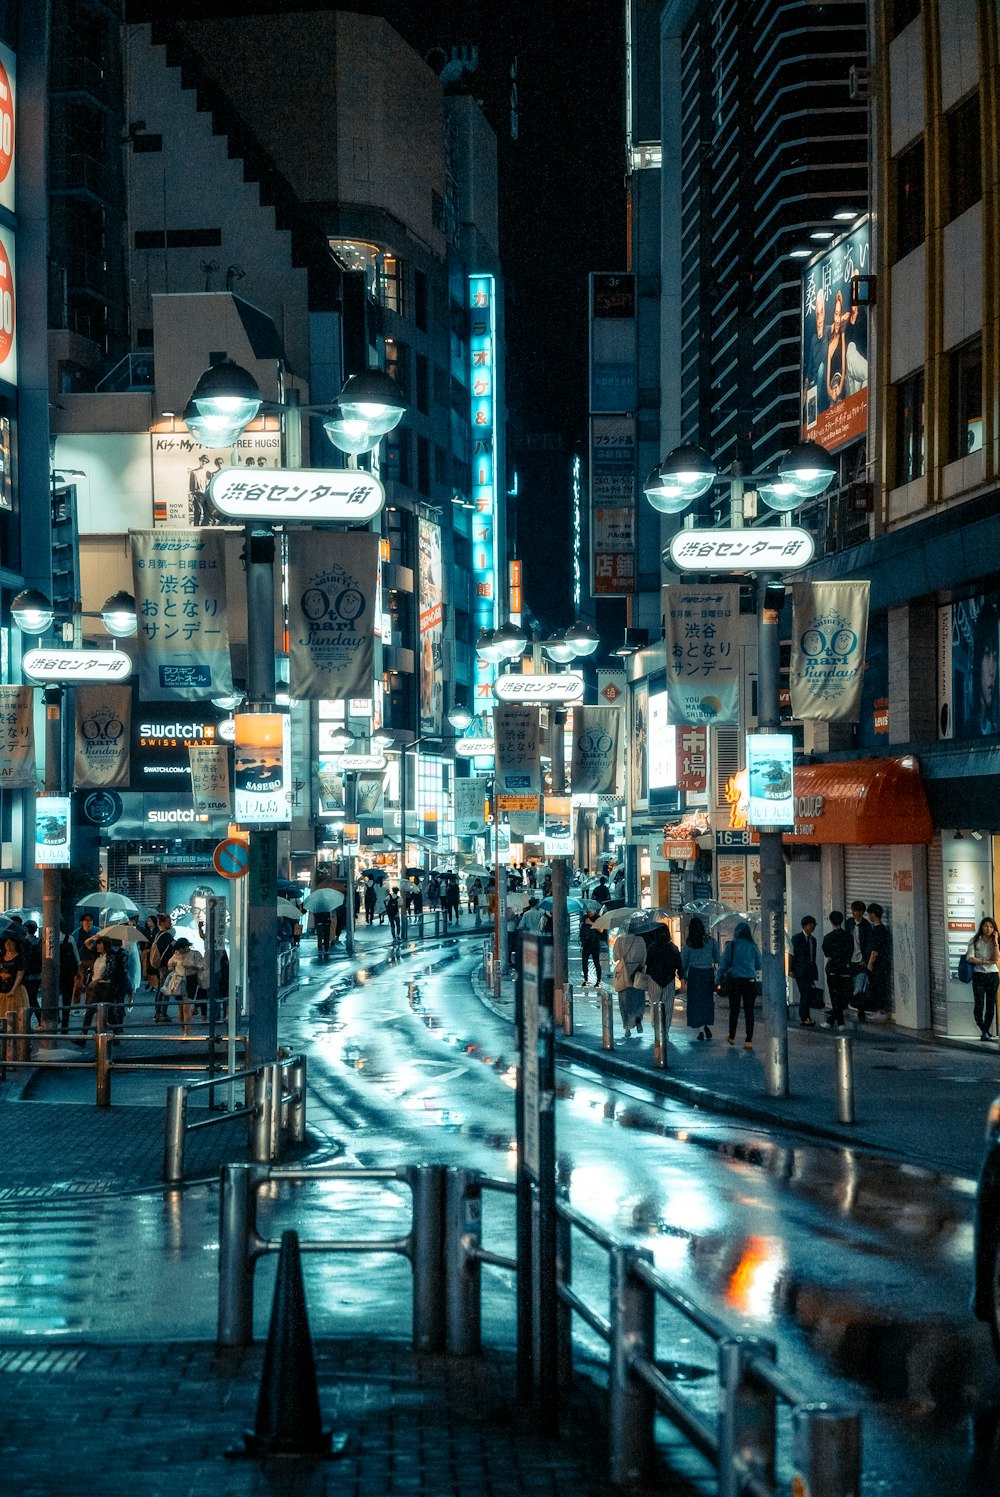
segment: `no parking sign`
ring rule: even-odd
[[[216,845],[213,854],[213,865],[217,873],[225,879],[238,879],[246,876],[249,870],[249,844],[241,839],[230,837]]]

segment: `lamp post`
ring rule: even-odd
[[[781,829],[761,827],[759,833],[762,929],[762,989],[769,1041],[765,1057],[766,1088],[769,1095],[777,1098],[788,1094],[787,1009],[787,979],[785,969],[785,875]],[[729,482],[731,522],[735,529],[742,527],[744,485],[752,483],[767,505],[782,514],[782,523],[789,524],[789,512],[827,489],[837,471],[827,451],[814,442],[799,442],[780,459],[775,472],[744,475],[738,467],[721,480]],[[779,615],[786,591],[780,572],[759,567],[752,572],[757,585],[758,731],[768,735],[780,731],[779,679],[780,675]],[[660,513],[678,515],[721,479],[717,469],[703,449],[687,444],[673,450],[649,475],[643,488],[649,501]]]

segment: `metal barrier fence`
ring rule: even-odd
[[[236,1073],[169,1087],[167,1091],[163,1177],[166,1183],[178,1183],[183,1179],[186,1135],[244,1115],[248,1120],[248,1147],[254,1160],[263,1164],[278,1159],[285,1139],[299,1145],[305,1141],[307,1088],[306,1077],[306,1057],[300,1054]],[[205,1114],[194,1121],[188,1118],[188,1101],[192,1093],[207,1088],[211,1093],[219,1086],[232,1087],[238,1080],[244,1083],[243,1107]]]
[[[631,1486],[648,1475],[655,1453],[655,1418],[661,1411],[718,1470],[720,1497],[776,1497],[780,1407],[791,1408],[793,1492],[815,1497],[858,1497],[861,1469],[861,1425],[858,1410],[807,1400],[778,1370],[773,1342],[740,1335],[676,1287],[654,1267],[650,1251],[625,1245],[563,1201],[557,1205],[558,1384],[564,1385],[573,1377],[572,1318],[576,1314],[609,1348],[608,1417],[610,1483],[617,1488]],[[278,1251],[280,1243],[259,1237],[255,1197],[268,1182],[341,1179],[396,1181],[410,1186],[413,1206],[410,1231],[402,1238],[300,1242],[302,1251],[349,1253],[389,1252],[408,1257],[413,1275],[413,1348],[470,1357],[481,1351],[481,1269],[485,1264],[517,1273],[517,1260],[482,1247],[482,1192],[516,1193],[514,1183],[485,1179],[479,1171],[434,1165],[379,1169],[340,1167],[293,1170],[252,1165],[227,1165],[222,1172],[218,1341],[221,1346],[247,1346],[253,1339],[253,1272],[258,1257]],[[666,1377],[657,1358],[655,1321],[658,1303],[669,1306],[716,1346],[719,1399],[713,1422]],[[575,1229],[609,1255],[608,1313],[589,1306],[572,1285],[572,1235]],[[543,1398],[558,1401],[557,1386],[540,1390]]]

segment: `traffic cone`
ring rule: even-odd
[[[243,1432],[243,1447],[233,1447],[225,1453],[232,1457],[303,1456],[322,1458],[331,1455],[332,1434],[322,1426],[314,1357],[308,1322],[297,1232],[289,1230],[282,1235],[270,1323],[261,1377],[254,1431]]]

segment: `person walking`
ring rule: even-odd
[[[844,927],[852,942],[850,973],[852,981],[852,998],[857,1008],[859,1022],[864,1022],[866,1017],[867,991],[870,985],[868,962],[872,947],[872,927],[866,918],[866,907],[864,901],[856,900],[851,902],[851,915]]]
[[[975,1021],[980,1032],[980,1039],[988,1042],[991,1038],[997,1010],[997,994],[1000,983],[1000,948],[997,927],[992,917],[984,917],[981,921],[975,937],[967,944],[966,959],[973,968],[972,983]]]
[[[533,896],[529,898],[528,904],[520,919],[519,930],[523,932],[537,934],[542,930],[543,916],[538,898]]]
[[[446,920],[449,915],[456,925],[460,923],[461,892],[457,876],[453,875],[449,878],[445,893]]]
[[[651,1004],[662,1003],[664,1018],[664,1037],[669,1033],[672,1020],[676,991],[676,980],[682,976],[682,965],[681,952],[672,938],[669,927],[659,922],[653,931],[643,936],[646,949],[645,974],[647,999]]]
[[[0,1010],[5,1014],[13,1010],[18,1016],[18,1028],[20,1027],[22,1011],[28,1009],[28,995],[24,983],[24,958],[19,942],[10,934],[3,938],[0,960]],[[30,1028],[30,1011],[25,1020],[26,1025]]]
[[[757,990],[757,976],[762,966],[761,952],[753,938],[749,922],[743,921],[736,925],[732,941],[726,946],[719,968],[720,992],[724,983],[729,1002],[728,1043],[731,1047],[735,1044],[737,1027],[741,1008],[744,1016],[745,1034],[744,1050],[751,1051],[753,1047]]]
[[[37,1026],[41,1027],[41,1011],[39,1001],[39,993],[42,976],[42,948],[37,923],[29,920],[25,924],[22,942],[25,976],[24,983],[27,993],[30,1012],[34,1017]]]
[[[317,946],[317,961],[325,961],[329,959],[333,910],[316,910],[313,915],[313,923]]]
[[[700,917],[694,916],[689,923],[686,939],[682,952],[682,969],[687,991],[687,1027],[696,1029],[698,1041],[712,1040],[711,1026],[715,1021],[714,993],[716,968],[719,961],[719,950],[716,940],[708,934]]]
[[[873,1010],[886,1013],[890,1008],[891,986],[891,944],[889,931],[885,924],[883,907],[877,903],[870,903],[866,909],[871,931],[871,947],[867,964],[870,985],[866,1005]]]
[[[173,955],[175,940],[174,931],[170,917],[166,914],[160,914],[157,918],[157,934],[152,943],[149,956],[150,984],[154,991],[154,1023],[169,1023],[167,1003],[163,999],[163,986],[167,975],[169,959]]]
[[[377,916],[380,925],[384,925],[386,916],[386,906],[388,894],[386,883],[384,879],[379,879],[375,885],[374,894],[374,912]]]
[[[365,920],[368,925],[373,924],[376,908],[376,892],[373,878],[365,879],[363,899],[364,904]]]
[[[636,980],[645,967],[646,945],[641,935],[624,931],[617,936],[612,949],[614,989],[618,996],[619,1007],[626,1037],[630,1036],[633,1023],[637,1032],[642,1034],[642,1021],[646,1004],[646,991],[638,986]]]
[[[851,967],[853,944],[850,936],[844,927],[844,914],[838,910],[832,910],[828,917],[831,928],[823,938],[822,951],[826,961],[825,969],[832,1013],[829,1024],[824,1026],[839,1031],[845,1030],[845,1015],[852,996]]]
[[[602,987],[601,948],[601,933],[595,926],[595,912],[585,910],[580,920],[579,933],[580,938],[584,989],[589,988],[589,968],[592,963],[596,974],[594,987],[600,991]]]
[[[167,964],[166,978],[160,992],[163,996],[175,999],[178,1004],[178,1013],[184,1037],[190,1035],[190,1026],[199,983],[201,953],[194,950],[189,938],[181,937],[176,940]]]
[[[790,971],[795,981],[799,997],[799,1027],[815,1027],[815,1020],[811,1017],[812,995],[818,979],[817,948],[815,933],[817,922],[812,915],[802,917],[800,931],[793,936],[790,964]]]
[[[68,1033],[70,1012],[73,1004],[79,961],[77,950],[71,934],[65,933],[62,937],[59,948],[59,985],[61,1002],[60,1017],[60,1031],[64,1034]]]
[[[392,944],[398,944],[401,940],[400,893],[398,886],[393,886],[386,899],[385,911],[389,921]]]

